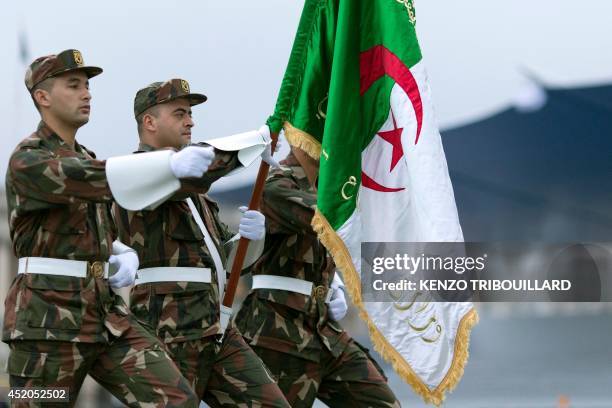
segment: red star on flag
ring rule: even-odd
[[[391,109],[391,114],[393,122],[394,129],[387,131],[382,131],[377,134],[382,138],[382,139],[391,144],[393,149],[392,154],[392,159],[390,168],[390,172],[392,171],[399,161],[404,154],[401,139],[403,128],[398,128],[396,122],[393,112]]]

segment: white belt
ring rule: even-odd
[[[18,259],[18,273],[23,274],[27,273],[77,277],[82,278],[86,278],[88,274],[96,278],[108,278],[109,272],[109,263],[98,261],[92,262],[41,257],[24,257]]]
[[[158,282],[180,282],[184,281],[189,282],[194,282],[211,283],[211,268],[183,267],[156,267],[154,268],[146,268],[138,270],[138,277],[135,281],[135,285]]]
[[[312,282],[300,279],[273,275],[254,275],[253,278],[252,289],[269,289],[282,290],[301,294],[303,295],[316,297],[321,299],[324,298],[327,304],[330,300],[334,289],[330,288],[328,289],[324,286],[317,286],[316,288]]]

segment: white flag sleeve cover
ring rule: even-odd
[[[171,170],[170,159],[174,153],[171,149],[153,152],[114,157],[107,160],[106,165],[107,180],[114,198],[121,207],[131,211],[137,211],[147,207],[154,208],[180,189],[181,184]]]
[[[260,130],[255,130],[225,137],[217,138],[204,141],[204,142],[220,150],[229,152],[234,151],[238,151],[238,159],[242,165],[242,166],[247,167],[253,163],[258,157],[260,157],[266,148],[271,142],[269,132],[263,132]],[[229,173],[232,174],[235,170]]]

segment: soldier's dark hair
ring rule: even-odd
[[[55,77],[51,77],[44,80],[34,86],[30,92],[31,97],[37,110],[40,112],[40,107],[36,100],[34,96],[35,91],[39,89],[44,90],[48,92],[50,92],[53,85],[55,81]]]
[[[159,105],[154,105],[143,112],[137,116],[136,115],[137,129],[140,137],[141,135],[144,115],[148,114],[154,116],[154,117],[158,117],[159,109],[158,110]]]

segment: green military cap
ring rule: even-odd
[[[204,94],[192,93],[191,94],[189,84],[186,80],[180,79],[171,79],[165,82],[155,82],[139,90],[136,95],[134,101],[134,115],[138,116],[151,107],[159,104],[164,103],[180,98],[184,98],[188,100],[191,106],[203,103],[208,99]]]
[[[81,52],[74,49],[69,49],[63,51],[56,55],[55,54],[39,57],[31,63],[26,72],[25,79],[25,85],[30,92],[36,85],[45,80],[63,73],[77,70],[82,71],[90,78],[102,73],[102,68],[91,66],[85,66]]]

